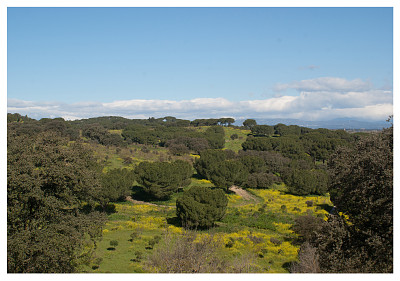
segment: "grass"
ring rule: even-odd
[[[229,149],[234,151],[237,152],[242,149],[242,143],[246,140],[247,136],[251,131],[249,130],[238,129],[230,127],[224,127],[225,135],[225,145],[224,149]],[[232,140],[230,136],[234,134],[238,134],[238,138],[234,140]]]
[[[259,272],[272,273],[285,273],[290,262],[296,260],[297,256],[298,246],[290,243],[297,236],[289,229],[295,217],[309,213],[320,216],[324,216],[329,212],[318,206],[323,204],[330,205],[329,196],[296,196],[285,193],[284,185],[279,185],[274,189],[249,189],[250,192],[260,198],[260,202],[256,204],[252,201],[246,201],[236,194],[227,194],[229,201],[226,216],[211,229],[197,232],[197,235],[211,235],[222,243],[221,253],[230,260],[249,254],[256,256],[255,262]],[[175,203],[178,192],[167,201],[156,202],[170,207],[135,204],[128,202],[116,203],[116,213],[109,215],[109,220],[103,230],[103,239],[98,244],[95,255],[102,260],[99,265],[92,265],[85,268],[85,272],[112,272],[116,273],[145,272],[144,262],[148,256],[152,254],[153,249],[149,248],[149,242],[156,236],[162,237],[166,232],[180,234],[184,231],[176,222],[175,213]],[[193,178],[192,185],[212,186],[210,182]],[[111,240],[119,241],[114,250],[109,250]],[[312,200],[316,203],[311,207],[307,207],[306,201]],[[142,255],[142,259],[138,261],[135,259],[137,251]],[[134,231],[138,235],[131,241],[131,235]],[[286,211],[282,210],[281,205],[286,205]],[[282,242],[275,245],[276,240]],[[157,243],[153,248],[157,248]]]

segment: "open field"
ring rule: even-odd
[[[328,196],[293,196],[276,189],[261,190],[249,189],[250,193],[257,197],[257,201],[246,199],[234,193],[228,195],[229,201],[226,216],[214,227],[205,231],[194,231],[200,237],[209,235],[222,246],[219,251],[225,258],[233,260],[239,257],[250,259],[254,262],[251,272],[285,273],[291,261],[296,261],[299,246],[294,243],[296,236],[290,228],[296,216],[308,214],[324,217],[331,206]],[[177,196],[173,196],[170,200],[158,206],[153,206],[146,204],[134,204],[130,202],[116,203],[116,212],[110,215],[103,232],[103,238],[98,244],[95,257],[102,261],[84,270],[88,272],[149,272],[145,262],[161,244],[167,233],[180,236],[184,231],[176,222],[174,202]],[[193,184],[211,185],[207,181],[193,179]],[[114,249],[109,245],[112,240],[118,241],[118,245]],[[306,201],[312,200],[315,204],[311,207],[307,207]],[[151,247],[153,240],[161,239]],[[278,189],[285,189],[279,185]]]

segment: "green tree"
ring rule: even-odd
[[[177,215],[184,227],[189,228],[208,228],[212,226],[214,222],[221,219],[225,215],[228,200],[223,191],[219,189],[211,189],[206,187],[194,186],[189,190],[184,192],[182,196],[177,199],[176,203],[177,209],[176,208]]]
[[[135,179],[133,171],[126,169],[110,169],[107,173],[103,173],[101,177],[101,189],[97,195],[101,204],[104,210],[106,205],[110,202],[114,202],[118,200],[123,198],[131,193],[131,188]]]
[[[210,147],[214,149],[221,149],[224,147],[225,141],[225,134],[224,129],[220,126],[210,126],[205,132],[205,136],[206,138],[209,142]]]
[[[135,173],[137,182],[144,187],[145,191],[156,198],[161,199],[166,199],[181,187],[188,186],[191,181],[191,177],[193,173],[191,165],[187,162],[180,160],[171,163],[165,162],[141,162],[135,169]]]
[[[356,270],[362,272],[393,272],[393,126],[378,134],[374,134],[359,141],[354,149],[343,147],[336,152],[328,163],[332,175],[332,179],[329,189],[331,199],[338,211],[346,214],[351,225],[349,229],[351,240],[351,250],[357,257]],[[342,247],[342,252],[346,251],[347,244]]]
[[[238,160],[228,160],[224,161],[215,163],[211,173],[210,178],[211,182],[217,187],[225,189],[228,191],[232,185],[242,185],[247,179],[248,175],[248,171],[244,165]]]
[[[210,180],[211,179],[211,175],[215,166],[214,164],[225,160],[234,158],[234,152],[229,150],[219,150],[214,149],[210,150],[205,150],[200,153],[200,158],[195,160],[194,167],[199,175],[205,178]]]
[[[243,126],[247,128],[247,129],[251,129],[253,126],[257,125],[257,124],[256,120],[252,119],[247,119],[243,122]]]
[[[255,125],[251,127],[251,131],[254,136],[262,136],[266,137],[271,136],[274,134],[274,128],[273,126],[263,125]]]
[[[318,194],[322,195],[326,193],[328,188],[329,177],[327,171],[321,170],[313,169],[315,170],[293,169],[290,176],[285,179],[285,181],[288,186],[288,191],[293,194],[299,195]]]
[[[79,143],[72,143],[56,134],[47,132],[36,135],[17,135],[11,128],[8,132],[7,146],[7,264],[8,272],[74,272],[78,270],[79,266],[90,261],[95,245],[97,237],[101,236],[101,228],[105,219],[104,215],[97,213],[82,213],[81,209],[84,203],[94,203],[95,196],[100,187],[99,180],[99,171],[90,151]]]

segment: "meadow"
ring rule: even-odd
[[[250,272],[275,273],[287,273],[291,262],[296,261],[299,247],[296,243],[296,234],[290,229],[295,217],[308,214],[324,217],[328,214],[327,210],[331,203],[328,196],[293,196],[284,192],[285,187],[281,185],[265,190],[247,189],[257,198],[257,202],[245,199],[234,193],[228,194],[229,203],[226,216],[211,229],[192,231],[200,239],[205,236],[211,236],[213,240],[220,245],[219,253],[229,260],[241,258],[250,260],[252,265]],[[82,269],[86,272],[140,273],[152,272],[146,264],[147,260],[162,242],[167,235],[183,235],[186,231],[177,224],[174,201],[176,200],[176,195],[168,201],[158,205],[154,204],[125,202],[116,203],[116,212],[108,216],[108,220],[103,231],[103,238],[98,244],[95,254],[96,258],[91,266]],[[208,181],[193,178],[192,184],[198,184],[211,185]],[[117,241],[118,246],[113,247],[109,246],[111,241]],[[307,205],[306,201],[313,201],[313,206]]]

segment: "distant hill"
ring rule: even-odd
[[[363,121],[345,118],[340,118],[331,120],[323,121],[307,121],[296,119],[286,119],[280,118],[266,119],[262,119],[254,118],[259,125],[275,125],[281,123],[287,125],[296,125],[310,128],[315,129],[320,128],[335,129],[358,130],[379,130],[390,127],[391,123],[384,121]],[[235,125],[241,126],[245,119],[236,119]]]

